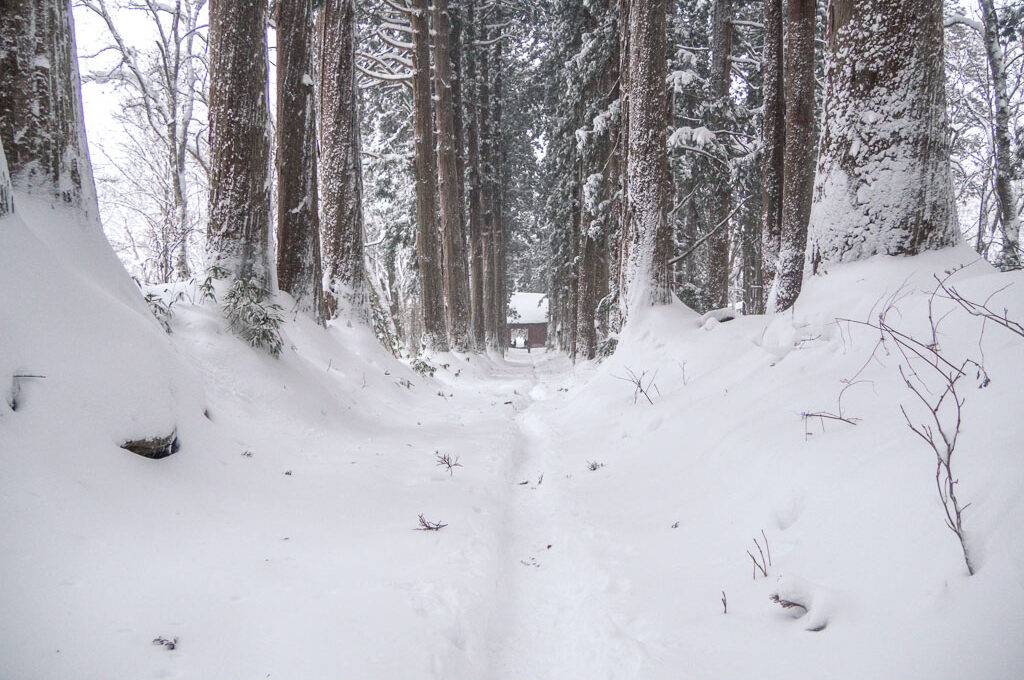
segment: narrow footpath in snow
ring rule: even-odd
[[[513,436],[491,483],[500,515],[491,544],[494,549],[481,592],[465,604],[463,631],[465,643],[452,649],[436,677],[442,678],[510,680],[556,678],[637,678],[640,650],[612,605],[626,585],[613,582],[594,559],[590,548],[605,541],[599,528],[589,523],[564,490],[576,475],[559,456],[552,433],[557,426],[546,417],[549,400],[571,380],[565,357],[510,349],[503,367],[496,371],[490,388],[501,394],[511,388],[522,397],[512,405]]]

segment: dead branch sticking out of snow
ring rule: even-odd
[[[962,381],[973,370],[979,389],[989,386],[990,379],[982,364],[968,357],[958,364],[945,357],[938,342],[940,325],[949,313],[936,317],[933,306],[937,298],[949,296],[948,280],[954,271],[938,281],[928,300],[929,342],[923,342],[889,324],[889,317],[896,309],[896,302],[901,296],[901,290],[889,298],[875,320],[861,321],[844,320],[874,329],[880,333],[871,357],[882,347],[895,347],[899,361],[898,369],[903,383],[923,408],[921,416],[911,416],[904,404],[899,407],[907,425],[934,453],[936,460],[935,482],[945,516],[945,524],[957,537],[968,572],[973,575],[977,569],[967,545],[963,514],[971,503],[962,503],[956,494],[959,481],[955,475],[952,464],[963,422],[963,409],[966,399],[961,393]],[[986,318],[985,306],[965,301],[968,306],[960,303],[969,313]],[[980,348],[985,328],[983,324],[978,344]],[[946,291],[946,296],[940,296],[940,291]],[[982,311],[975,314],[972,309]]]
[[[422,513],[418,515],[419,526],[413,530],[422,531],[437,531],[449,525],[442,522],[433,522],[426,519]]]
[[[785,609],[796,608],[800,608],[807,612],[808,607],[800,603],[782,598],[776,593],[772,593],[769,597],[770,600],[778,604]]]
[[[953,286],[949,282],[950,278],[964,267],[960,267],[946,273],[944,277],[934,276],[937,283],[937,290],[941,290],[945,298],[954,302],[971,315],[982,318],[985,323],[991,321],[1024,338],[1024,324],[1008,318],[1008,310],[1004,307],[1000,313],[989,306],[991,299],[1008,288],[1010,284],[994,291],[982,302],[974,302],[965,297]]]
[[[753,540],[759,554],[760,558],[754,556],[751,551],[747,550],[747,553],[754,565],[753,577],[755,581],[758,571],[767,578],[768,574],[767,570],[772,564],[770,549],[763,529],[761,533],[764,544],[764,550],[755,537]]]
[[[652,387],[660,397],[660,391],[654,381],[657,374],[657,370],[647,379],[648,370],[644,370],[638,375],[631,369],[627,367],[626,369],[627,376],[612,376],[614,378],[628,382],[634,386],[634,405],[642,395],[652,406],[654,403],[651,396]]]

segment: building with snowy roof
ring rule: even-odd
[[[546,345],[548,321],[548,298],[546,294],[538,293],[514,292],[511,297],[508,307],[507,325],[508,329],[508,342],[510,347],[542,347]]]

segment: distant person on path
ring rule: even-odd
[[[526,348],[528,352],[529,354],[531,350],[531,346],[528,336],[524,341],[525,348]]]

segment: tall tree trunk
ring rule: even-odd
[[[631,0],[629,19],[629,50],[628,159],[627,163],[629,210],[628,256],[624,263],[624,286],[621,292],[625,305],[624,319],[641,305],[666,304],[671,301],[671,279],[668,259],[671,240],[667,219],[670,197],[668,193],[666,135],[666,0]]]
[[[323,294],[320,255],[320,229],[318,209],[316,112],[313,85],[313,18],[314,0],[276,0],[277,58],[277,174],[278,180],[277,217],[278,231],[277,272],[279,287],[293,296],[300,310],[312,314],[317,321],[323,320]]]
[[[1016,193],[1012,184],[1011,153],[1011,142],[1009,130],[1009,101],[1006,79],[1006,71],[1003,47],[999,41],[997,16],[993,0],[979,0],[982,12],[986,53],[992,77],[993,98],[995,102],[996,114],[994,135],[995,155],[995,187],[999,205],[999,214],[1003,237],[1003,242],[998,264],[1004,270],[1018,269],[1022,266],[1019,239],[1019,223]]]
[[[589,359],[595,358],[598,344],[598,305],[607,292],[607,250],[609,224],[618,225],[618,217],[615,212],[614,197],[619,187],[617,150],[613,144],[617,142],[617,130],[613,124],[608,131],[600,132],[582,159],[583,167],[581,178],[586,185],[590,185],[592,176],[599,184],[596,194],[587,202],[585,190],[581,196],[581,241],[579,245],[576,324],[576,355]],[[618,77],[619,57],[617,46],[612,49],[599,77],[593,80],[584,91],[584,101],[596,99],[597,110],[605,110],[618,98],[614,91]],[[609,2],[598,10],[602,12],[614,12],[615,4]],[[591,23],[585,30],[593,30],[595,24]]]
[[[863,259],[876,254],[909,255],[954,244],[957,239],[954,226],[945,98],[943,48],[943,4],[941,0],[833,0],[830,6],[823,123],[809,231],[809,254],[813,274],[829,263]]]
[[[454,132],[456,160],[456,184],[458,192],[458,203],[461,212],[463,243],[463,258],[466,263],[467,286],[469,285],[468,260],[469,254],[465,247],[468,236],[468,214],[466,178],[466,161],[467,153],[465,137],[464,75],[463,70],[464,49],[463,42],[465,3],[461,0],[457,0],[448,7],[451,20],[450,42],[451,66],[451,84],[453,107]],[[467,297],[470,333],[472,339],[471,303]]]
[[[474,44],[476,36],[475,0],[466,0],[466,78],[468,107],[467,145],[468,149],[468,203],[470,262],[470,289],[472,334],[475,346],[482,349],[486,346],[483,303],[484,299],[482,231],[482,200],[480,156],[480,129],[479,86],[476,67],[478,47]]]
[[[493,119],[491,129],[491,142],[490,147],[491,159],[490,168],[492,176],[491,239],[491,259],[493,264],[492,295],[494,329],[492,339],[492,348],[503,354],[508,345],[507,328],[507,310],[505,233],[503,216],[505,183],[504,179],[505,159],[502,125],[503,105],[502,97],[503,61],[502,42],[498,41],[495,46],[494,61]]]
[[[266,9],[266,0],[211,0],[209,37],[210,89],[209,97],[211,181],[206,252],[208,267],[221,267],[238,280],[251,280],[268,290],[274,286],[270,254],[270,207]]]
[[[814,145],[815,127],[814,100],[815,80],[814,76],[815,0],[788,0],[786,65],[784,170],[781,243],[776,275],[769,301],[769,309],[774,312],[789,309],[796,301],[802,286],[808,230],[814,182]]]
[[[14,204],[13,189],[11,179],[2,141],[0,141],[0,217],[14,212]]]
[[[720,161],[711,164],[712,186],[709,202],[709,228],[718,230],[708,239],[708,290],[714,307],[723,307],[729,304],[729,289],[730,271],[729,260],[730,228],[728,224],[718,227],[729,220],[731,197],[731,180],[727,157],[724,153]],[[720,130],[729,129],[728,111],[730,100],[733,0],[715,0],[712,18],[711,35],[711,55],[709,85],[713,109],[711,118],[716,129]],[[727,147],[724,141],[722,147]]]
[[[12,186],[19,190],[43,195],[78,209],[98,224],[99,213],[85,133],[73,20],[70,0],[4,0],[0,6],[0,142],[5,150]]]
[[[765,310],[771,285],[775,278],[782,231],[782,207],[784,164],[785,124],[785,106],[783,48],[783,0],[764,0],[764,41],[762,57],[763,88],[762,153],[762,203],[761,207],[762,235],[762,266],[763,280],[768,283],[761,292],[761,303],[754,313],[760,313]]]
[[[620,190],[618,242],[616,257],[616,277],[615,281],[617,300],[614,329],[616,333],[620,331],[625,321],[627,309],[625,294],[626,289],[627,263],[630,257],[631,236],[629,180],[628,169],[629,144],[630,66],[630,8],[631,0],[618,0],[619,18],[619,76],[620,126],[618,136]]]
[[[480,179],[481,247],[483,294],[482,305],[486,346],[492,347],[494,343],[495,311],[492,223],[494,188],[492,158],[492,148],[495,143],[491,115],[489,47],[484,46],[479,52],[480,73],[479,78],[479,113],[478,117],[480,130]],[[480,42],[486,43],[488,39],[487,21],[484,16],[478,14],[479,28],[478,33]]]
[[[429,16],[429,0],[412,0],[410,19],[414,47],[413,58],[413,118],[416,185],[417,237],[417,255],[423,313],[424,339],[429,350],[448,351],[449,347],[445,322],[444,295],[436,202],[436,170],[431,95]]]
[[[458,156],[461,152],[461,140],[456,137],[452,82],[450,39],[451,27],[447,0],[433,0],[434,78],[437,130],[437,154],[439,185],[439,197],[444,259],[443,275],[445,296],[447,300],[446,314],[450,342],[453,349],[460,352],[468,351],[472,345],[470,333],[470,308],[462,204],[460,192]]]
[[[357,13],[354,0],[322,0],[317,19],[317,98],[319,113],[319,182],[323,260],[323,280],[326,314],[332,318],[344,315],[359,321],[369,321],[371,316],[363,241],[362,180],[356,54]]]

